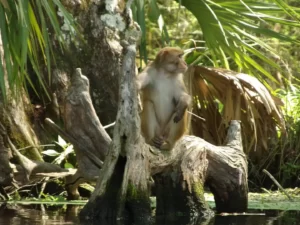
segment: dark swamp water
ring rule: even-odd
[[[0,207],[0,225],[72,225],[84,225],[86,224],[81,224],[78,218],[78,214],[83,206],[76,206],[72,205],[64,206],[34,205],[28,205],[26,206],[20,206],[8,207],[4,206]],[[185,218],[179,218],[174,221],[176,222],[168,223],[153,222],[152,225],[300,225],[300,211],[296,211],[260,210],[249,210],[247,215],[217,215],[208,221],[188,222],[184,222]],[[104,224],[107,225],[120,225],[125,223],[119,222],[112,224]]]

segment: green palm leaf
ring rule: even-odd
[[[49,30],[52,30],[61,46],[63,47],[63,36],[60,27],[56,7],[61,13],[63,21],[76,31],[74,21],[71,15],[63,7],[59,0],[24,0],[20,1],[8,0],[0,0],[0,30],[3,52],[0,58],[0,89],[5,100],[6,96],[6,88],[10,90],[13,95],[21,87],[23,87],[26,81],[35,89],[27,73],[27,64],[29,60],[35,72],[40,83],[46,92],[47,93],[44,82],[45,82],[41,75],[40,60],[40,54],[42,57],[43,63],[47,66],[49,75],[50,73],[51,55],[51,49],[49,41]],[[7,80],[7,87],[5,87],[5,80]],[[46,24],[46,20],[48,20],[49,24]],[[70,35],[74,35],[72,31]]]
[[[268,64],[274,68],[280,69],[280,67],[269,58],[264,52],[277,57],[277,54],[271,46],[258,37],[263,35],[265,38],[276,39],[286,42],[292,42],[296,44],[300,43],[299,41],[283,34],[278,33],[268,28],[268,25],[278,23],[296,27],[300,26],[298,21],[284,19],[277,16],[288,14],[294,18],[299,18],[298,13],[299,9],[288,6],[284,1],[278,0],[273,0],[273,3],[267,2],[260,2],[248,0],[233,0],[229,1],[219,0],[212,1],[208,0],[180,0],[181,4],[191,11],[198,21],[202,31],[208,51],[212,58],[220,59],[218,66],[228,68],[229,70],[229,65],[226,59],[230,57],[234,62],[237,67],[236,69],[244,71],[250,74],[254,74],[262,80],[265,77],[275,81],[271,74],[267,71],[258,63],[253,59],[258,58],[263,62]]]

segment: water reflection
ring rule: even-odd
[[[80,225],[78,215],[82,207],[83,206],[78,206],[70,205],[66,206],[32,205],[26,206],[0,206],[0,225]],[[257,211],[249,211],[254,214],[248,215],[222,216],[218,215],[211,219],[206,221],[200,221],[202,220],[188,222],[183,218],[179,218],[171,222],[154,222],[150,225],[300,225],[300,211],[278,211],[274,210],[262,211],[255,210]],[[114,224],[105,223],[105,225],[123,225],[125,223],[119,221]],[[104,225],[102,222],[101,225]]]
[[[0,225],[75,225],[79,224],[78,214],[80,210],[80,206],[66,206],[62,207],[42,205],[32,205],[28,206],[1,206],[0,211]]]

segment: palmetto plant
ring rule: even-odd
[[[52,61],[52,50],[49,41],[50,35],[54,35],[56,39],[62,48],[64,41],[64,37],[62,32],[59,18],[57,12],[57,8],[60,13],[61,19],[66,25],[74,28],[74,22],[72,17],[65,9],[59,0],[0,0],[0,48],[2,41],[3,54],[0,54],[0,90],[5,98],[7,88],[16,91],[26,83],[32,84],[27,72],[27,64],[29,61],[36,74],[40,84],[44,87],[44,81],[41,75],[41,69],[39,65],[42,62],[38,59],[42,56],[43,62],[47,66],[49,75]],[[4,76],[6,72],[8,76]],[[8,85],[6,89],[4,85]]]
[[[257,149],[259,153],[268,148],[269,137],[276,137],[278,132],[285,133],[285,124],[284,117],[280,108],[283,104],[281,100],[272,95],[262,83],[255,77],[245,74],[219,68],[209,68],[200,66],[196,66],[190,69],[191,90],[195,100],[193,110],[196,114],[206,119],[205,122],[196,118],[193,119],[192,126],[194,134],[203,137],[211,142],[220,145],[224,143],[228,126],[231,120],[240,120],[242,127],[245,153],[249,153],[250,150]]]

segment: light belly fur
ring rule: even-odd
[[[158,83],[156,83],[152,90],[153,92],[151,96],[153,96],[152,100],[155,108],[157,118],[161,125],[165,126],[174,112],[175,111],[174,98],[174,87],[175,89],[177,88],[173,86],[175,85],[170,85],[170,80],[165,79]]]

